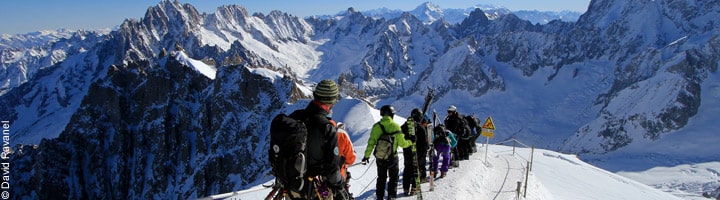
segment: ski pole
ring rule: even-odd
[[[366,162],[358,162],[360,163],[355,163],[347,167],[351,167],[362,164],[362,165],[366,165],[368,163]]]

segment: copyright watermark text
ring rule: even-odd
[[[1,126],[0,130],[2,130],[2,152],[0,152],[0,170],[2,173],[2,178],[0,181],[0,198],[5,199],[10,199],[10,186],[11,188],[10,179],[10,171],[11,171],[9,159],[13,152],[13,151],[10,145],[10,121],[0,121]]]

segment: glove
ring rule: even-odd
[[[369,158],[368,157],[364,157],[361,162],[364,164],[362,165],[367,165],[365,164],[369,163]]]

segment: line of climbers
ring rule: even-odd
[[[349,190],[350,173],[346,169],[355,162],[356,157],[352,144],[342,123],[335,123],[328,115],[339,99],[337,84],[331,80],[322,80],[313,90],[313,99],[305,109],[297,110],[289,115],[279,114],[271,121],[270,136],[269,161],[272,167],[272,172],[276,179],[273,192],[268,197],[292,199],[354,199]],[[430,123],[429,117],[421,113],[420,109],[414,109],[406,122],[401,126],[393,120],[396,111],[391,105],[384,105],[380,110],[382,118],[371,128],[371,134],[362,162],[367,165],[371,154],[375,156],[378,173],[376,184],[376,199],[383,199],[386,185],[389,199],[395,199],[397,195],[397,186],[399,179],[398,147],[404,148],[404,160],[403,183],[404,195],[410,196],[415,194],[415,179],[419,172],[422,184],[435,177],[427,177],[427,170],[437,172],[439,166],[440,178],[445,176],[449,168],[459,166],[457,160],[467,160],[474,151],[474,141],[477,137],[477,119],[469,123],[464,116],[458,114],[455,106],[451,106],[443,123],[433,127],[433,136],[428,138],[427,129]],[[430,169],[425,168],[427,164],[426,157],[431,150],[437,152],[429,165]],[[414,160],[412,147],[416,148],[418,160]]]
[[[381,120],[373,126],[362,162],[367,163],[372,153],[376,159],[378,178],[376,182],[376,199],[383,199],[386,188],[388,194],[387,199],[397,199],[397,186],[399,178],[399,160],[397,154],[397,147],[403,148],[404,163],[403,178],[403,188],[405,196],[412,196],[417,193],[416,176],[421,176],[420,183],[425,183],[433,179],[445,177],[450,167],[459,167],[459,160],[468,160],[471,154],[476,152],[475,141],[479,135],[477,131],[479,121],[473,116],[464,116],[458,113],[456,106],[449,106],[448,114],[443,123],[433,127],[432,136],[428,137],[427,129],[431,121],[427,115],[423,115],[418,108],[413,109],[409,118],[401,127],[393,120],[396,111],[389,104],[380,108]],[[389,158],[384,157],[384,142],[383,137],[389,136],[392,145]],[[435,151],[430,158],[432,162],[427,170],[427,159],[430,151]],[[427,174],[430,169],[435,176],[430,178]],[[416,162],[414,152],[418,152]],[[437,177],[438,167],[441,175]],[[412,151],[413,143],[416,150]]]

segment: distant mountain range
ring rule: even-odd
[[[390,19],[400,17],[403,12],[407,12],[416,17],[420,20],[426,23],[431,23],[442,18],[446,21],[452,24],[456,24],[461,22],[472,12],[476,9],[482,9],[488,18],[492,20],[504,15],[512,13],[522,19],[527,20],[534,24],[546,24],[553,20],[559,20],[567,22],[576,22],[582,13],[575,11],[548,11],[524,10],[512,11],[504,7],[499,6],[479,4],[470,8],[441,8],[430,2],[426,2],[409,11],[405,11],[397,9],[380,8],[363,11],[358,11],[365,15],[375,18],[381,18]],[[336,16],[326,15],[320,15],[319,18],[331,18]],[[345,12],[341,12],[336,15],[341,15]]]
[[[213,13],[200,13],[190,4],[163,0],[139,19],[128,19],[111,32],[79,31],[56,36],[28,35],[5,37],[0,45],[0,77],[3,81],[0,90],[0,120],[12,122],[11,140],[16,153],[12,158],[13,193],[18,198],[119,199],[186,199],[238,190],[267,178],[268,119],[275,115],[305,106],[315,82],[325,79],[337,79],[346,103],[367,103],[375,106],[393,104],[401,117],[419,105],[429,87],[436,91],[433,107],[442,116],[445,108],[455,104],[461,113],[493,118],[497,128],[495,141],[514,137],[530,145],[574,154],[601,166],[616,158],[641,160],[651,166],[720,160],[720,139],[715,132],[720,111],[720,82],[717,70],[720,60],[720,5],[711,0],[661,1],[592,0],[588,10],[575,22],[555,20],[545,24],[533,23],[512,14],[498,14],[476,8],[458,23],[452,23],[432,13],[423,16],[408,12],[389,18],[373,17],[351,9],[331,18],[298,18],[279,11],[251,15],[240,5],[221,6]],[[349,129],[361,135],[370,127]],[[370,119],[372,111],[355,119]]]

